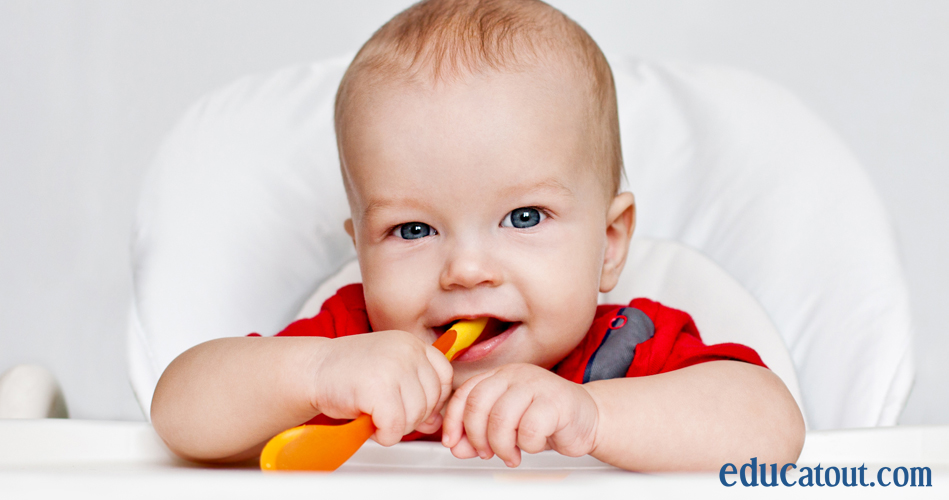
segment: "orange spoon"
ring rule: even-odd
[[[289,429],[277,435],[268,442],[261,453],[260,468],[265,471],[285,470],[330,471],[335,470],[349,459],[375,431],[370,415],[364,414],[343,425],[304,425]],[[485,328],[488,318],[480,318],[475,320],[457,322],[445,333],[438,338],[433,345],[451,361],[474,342]]]

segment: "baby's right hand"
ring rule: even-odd
[[[425,433],[434,433],[441,425],[441,409],[451,392],[453,373],[452,366],[441,352],[407,332],[393,330],[342,337],[325,342],[313,365],[313,406],[322,413],[333,418],[354,418],[363,413],[370,414],[377,431],[372,438],[384,446],[390,446],[400,441],[403,436],[415,430]]]

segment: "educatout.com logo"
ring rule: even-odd
[[[819,464],[814,467],[803,466],[799,468],[793,463],[787,463],[781,466],[774,464],[758,463],[756,457],[739,467],[731,463],[724,464],[720,469],[719,478],[722,485],[730,487],[740,484],[745,487],[775,487],[779,486],[790,487],[835,487],[839,486],[850,487],[931,487],[931,471],[929,467],[881,467],[873,473],[864,464],[859,467],[841,467],[831,466],[823,467]]]

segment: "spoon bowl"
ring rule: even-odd
[[[262,470],[292,470],[331,471],[335,470],[349,459],[375,431],[370,415],[364,414],[347,423],[339,425],[301,425],[280,433],[268,442],[261,454],[260,465]]]

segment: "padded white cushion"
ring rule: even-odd
[[[894,425],[912,383],[911,318],[907,291],[891,226],[884,208],[864,171],[836,134],[786,91],[753,75],[717,67],[643,63],[629,58],[611,60],[616,75],[626,170],[639,207],[639,234],[679,241],[696,248],[723,267],[760,301],[778,327],[792,354],[802,389],[806,412],[814,429]]]
[[[627,177],[638,203],[638,235],[682,242],[711,258],[762,304],[789,348],[803,392],[804,409],[813,429],[894,424],[912,381],[909,310],[906,290],[887,216],[862,170],[836,136],[789,94],[767,82],[734,70],[614,58]],[[349,212],[341,184],[332,125],[333,95],[348,58],[286,69],[275,74],[245,78],[200,100],[186,115],[166,140],[145,183],[133,244],[134,290],[129,339],[130,370],[134,389],[146,413],[157,378],[175,356],[201,341],[255,331],[270,335],[286,325],[317,286],[355,256],[341,225]]]

